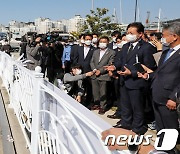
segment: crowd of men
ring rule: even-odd
[[[180,23],[176,23],[169,25],[165,25],[162,33],[153,33],[148,36],[144,31],[144,26],[140,22],[135,22],[128,25],[126,34],[121,35],[119,31],[114,31],[111,35],[112,42],[110,44],[110,38],[101,34],[83,34],[79,36],[78,44],[74,44],[74,40],[70,39],[63,39],[60,37],[55,38],[45,37],[43,35],[25,37],[21,46],[21,52],[26,59],[33,61],[27,65],[29,69],[34,70],[36,66],[41,66],[42,71],[51,83],[55,84],[61,88],[58,83],[63,83],[65,91],[84,106],[91,110],[99,110],[98,113],[103,114],[113,106],[117,106],[117,111],[112,115],[108,115],[109,118],[117,118],[122,119],[113,127],[131,130],[137,134],[144,134],[147,130],[147,124],[151,122],[155,121],[155,127],[157,131],[166,128],[171,128],[179,130],[177,107],[177,98],[180,94]],[[154,55],[159,55],[158,58]]]

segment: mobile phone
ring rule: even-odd
[[[141,63],[138,62],[138,63],[133,64],[137,71],[143,74],[146,73],[146,72],[142,66]]]

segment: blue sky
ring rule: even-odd
[[[53,20],[66,19],[72,18],[75,14],[79,14],[83,17],[90,13],[91,5],[92,0],[1,0],[0,4],[1,6],[0,20],[0,24],[8,25],[9,20],[26,21],[24,22],[32,21],[36,18],[41,17],[47,17]],[[180,18],[180,10],[179,8],[180,4],[180,0],[138,0],[139,4],[140,15],[139,17],[140,21],[144,23],[147,16],[147,11],[150,11],[150,21],[157,21],[158,12],[160,7],[162,10],[162,20]],[[122,0],[122,7],[123,17],[122,21],[125,23],[129,23],[134,21],[135,0]],[[120,0],[94,0],[94,7],[105,8],[109,8],[109,15],[113,14],[114,7],[116,9],[117,15],[119,18],[120,10]]]

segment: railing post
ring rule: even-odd
[[[40,82],[43,82],[43,74],[41,73],[34,72],[35,76],[35,78],[33,82],[34,86],[33,99],[34,97],[33,101],[34,99],[33,104],[35,105],[33,105],[34,107],[32,111],[32,124],[31,137],[31,141],[30,148],[31,154],[38,154],[38,136],[40,125],[39,121],[40,117],[39,112],[41,108],[40,97],[40,91],[41,87],[40,86]]]

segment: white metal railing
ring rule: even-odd
[[[5,86],[9,94],[10,99],[10,103],[14,110],[25,137],[28,146],[30,150],[31,154],[99,154],[122,153],[128,153],[125,151],[118,152],[116,151],[112,152],[108,150],[108,149],[101,140],[101,132],[111,127],[111,126],[73,99],[64,92],[59,89],[47,81],[42,78],[42,74],[34,71],[31,71],[25,68],[19,63],[15,61],[5,53],[0,52],[0,77],[2,78],[4,86]]]

